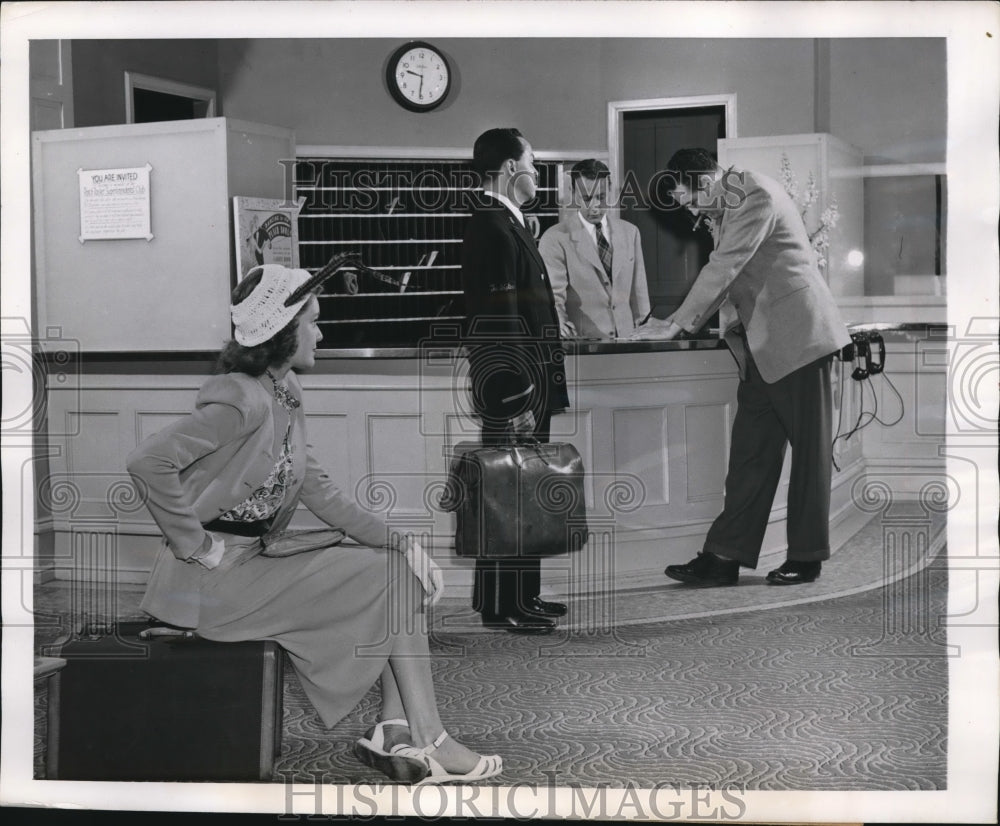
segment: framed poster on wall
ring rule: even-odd
[[[299,268],[298,243],[298,215],[304,201],[293,204],[280,200],[234,196],[233,201],[237,279],[242,280],[251,269],[261,264],[277,264],[292,268]]]

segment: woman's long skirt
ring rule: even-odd
[[[326,727],[332,727],[362,699],[386,666],[397,634],[423,627],[424,618],[420,611],[421,587],[398,552],[345,544],[282,558],[271,558],[252,553],[254,540],[228,537],[226,555],[219,567],[203,575],[198,633],[206,639],[218,641],[273,640],[287,651],[305,691]]]

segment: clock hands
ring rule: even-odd
[[[406,72],[418,76],[420,79],[420,85],[418,91],[418,95],[422,96],[423,74],[415,72],[415,71],[407,69]]]

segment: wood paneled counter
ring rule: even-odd
[[[589,470],[585,490],[593,539],[581,554],[544,561],[545,586],[561,594],[659,582],[664,565],[693,557],[721,504],[737,383],[735,363],[718,338],[679,342],[572,342],[566,366],[572,409],[553,418],[553,439],[573,442]],[[102,576],[101,569],[113,568],[121,581],[145,581],[159,540],[157,530],[132,489],[124,469],[124,457],[142,439],[191,409],[198,388],[211,369],[214,354],[144,354],[140,357],[111,353],[81,356],[48,386],[48,471],[38,462],[38,533],[43,566],[59,578]],[[454,516],[436,507],[453,445],[478,438],[478,424],[468,406],[466,359],[456,347],[321,351],[315,370],[303,375],[311,443],[334,479],[364,506],[382,512],[394,526],[424,534],[454,596],[471,587],[471,564],[452,555]],[[890,432],[878,424],[865,432],[864,448],[887,469],[914,459],[929,473],[936,473],[935,444],[944,439],[915,425],[943,407],[943,369],[926,368],[912,355],[930,340],[926,329],[921,333],[886,333],[888,371],[904,399],[923,388],[925,400],[905,407],[906,418]],[[856,518],[857,484],[867,470],[860,435],[835,443],[833,523]],[[832,381],[842,433],[857,419],[862,387],[835,361]],[[783,551],[787,464],[765,545],[765,554]],[[881,380],[877,390],[887,410],[894,399]],[[312,517],[304,513],[300,524],[312,524]]]

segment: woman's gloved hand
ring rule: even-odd
[[[206,532],[206,536],[202,546],[197,552],[190,557],[190,561],[201,565],[205,568],[211,570],[219,566],[226,549],[225,540],[212,532]]]
[[[423,549],[419,542],[414,539],[408,537],[403,553],[408,565],[421,584],[425,592],[424,607],[429,607],[435,604],[443,594],[444,586],[442,573],[438,565]]]

